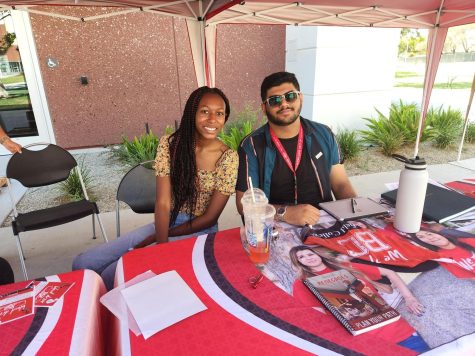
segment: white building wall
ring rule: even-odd
[[[301,85],[301,90],[304,95],[304,103],[301,116],[327,124],[336,131],[341,128],[358,129],[365,129],[365,122],[362,117],[376,117],[375,107],[383,113],[388,114],[391,101],[391,92],[394,82],[400,29],[325,27],[303,27],[287,26],[286,37],[286,70],[295,73]]]

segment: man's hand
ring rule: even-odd
[[[284,221],[289,224],[302,226],[307,225],[313,225],[317,223],[320,217],[320,210],[309,204],[301,204],[295,205],[288,206],[286,212],[284,216]]]

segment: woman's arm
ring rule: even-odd
[[[162,177],[156,176],[156,197],[154,217],[156,235],[151,235],[133,248],[139,248],[147,246],[155,242],[160,243],[168,242],[170,213],[171,207],[171,185],[169,176]]]
[[[404,299],[406,304],[407,309],[412,313],[417,315],[421,315],[424,311],[424,307],[411,292],[404,281],[401,279],[397,273],[391,270],[384,268],[378,267],[379,271],[382,276],[386,276],[391,282],[394,287],[400,292]]]
[[[192,219],[190,223],[186,222],[173,228],[168,231],[168,236],[178,236],[190,234],[200,231],[207,228],[211,227],[217,223],[218,219],[227,203],[229,196],[221,193],[219,191],[215,190],[212,195],[210,202],[204,214],[193,219]]]

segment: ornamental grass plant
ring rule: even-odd
[[[446,111],[442,107],[429,110],[426,119],[426,123],[432,127],[432,135],[431,142],[438,148],[445,149],[454,145],[461,136],[463,128],[463,119],[461,111],[453,109],[450,106]]]
[[[345,128],[338,131],[336,138],[340,148],[343,157],[345,161],[352,161],[358,157],[362,150],[360,141],[358,137],[358,133]]]
[[[119,146],[110,148],[112,155],[122,162],[131,167],[132,167],[142,162],[153,160],[155,159],[159,138],[150,130],[149,132],[141,135],[130,140],[125,136],[122,137],[122,142]],[[165,132],[167,132],[167,128]]]
[[[89,168],[86,167],[84,163],[84,156],[76,168],[72,170],[68,178],[64,181],[59,183],[58,188],[61,194],[62,198],[66,201],[77,201],[85,199],[82,189],[78,169],[80,170],[84,185],[87,192],[89,196],[89,200],[95,201],[94,195],[92,192],[93,178],[92,174]]]
[[[473,122],[468,124],[465,135],[465,142],[470,143],[475,143],[475,122]]]
[[[218,137],[228,146],[233,150],[237,150],[242,140],[256,128],[263,124],[262,120],[259,119],[261,111],[258,109],[253,108],[251,104],[246,103],[243,108],[231,117],[226,124]]]

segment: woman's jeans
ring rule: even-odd
[[[117,262],[126,252],[141,242],[147,237],[155,233],[155,228],[153,222],[130,232],[125,235],[120,237],[115,240],[86,251],[75,257],[72,266],[72,270],[87,269],[92,270],[101,275],[108,290],[113,289],[114,283],[115,273]],[[209,228],[192,234],[174,237],[170,237],[168,241],[175,241],[194,236],[216,232],[218,228],[217,224]],[[189,219],[187,214],[180,213],[172,227],[180,225],[184,223]]]

